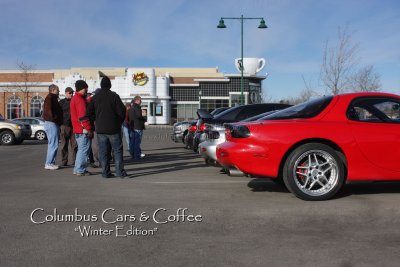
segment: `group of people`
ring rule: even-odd
[[[107,77],[103,77],[99,88],[94,91],[93,95],[88,96],[88,85],[84,80],[78,80],[75,84],[75,91],[70,87],[65,88],[65,99],[58,101],[59,95],[59,87],[53,84],[49,86],[49,93],[44,101],[43,114],[48,142],[47,156],[44,168],[48,170],[56,170],[60,167],[55,163],[61,135],[61,160],[62,166],[68,166],[68,147],[71,146],[72,159],[74,167],[73,174],[80,176],[92,175],[87,170],[89,157],[89,164],[94,162],[94,158],[97,158],[102,169],[102,177],[109,178],[116,176],[123,178],[127,176],[123,161],[123,155],[122,132],[125,135],[130,154],[133,160],[140,160],[145,156],[142,152],[140,147],[146,120],[141,113],[141,96],[135,96],[131,103],[124,105],[117,93],[111,91],[111,80]],[[111,173],[110,165],[112,158],[115,164],[115,175]]]

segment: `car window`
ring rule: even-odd
[[[35,119],[29,119],[29,123],[32,125],[36,125],[39,124],[39,121]]]
[[[234,107],[224,111],[216,116],[213,118],[217,120],[222,120],[228,122],[234,122],[236,117],[243,108],[243,106],[237,106],[239,107]]]
[[[395,123],[400,123],[400,101],[399,99],[384,97],[361,97],[352,101],[348,108],[347,115],[348,119],[356,121],[366,122]]]
[[[262,118],[259,120],[275,120],[288,119],[307,118],[311,118],[316,116],[322,112],[331,102],[334,96],[326,96],[315,99],[284,109]]]
[[[253,106],[247,106],[242,110],[240,112],[236,118],[236,121],[241,121],[248,118],[253,117],[262,113],[273,110],[274,108],[274,106],[255,105]]]

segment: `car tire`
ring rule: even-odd
[[[185,144],[185,138],[188,132],[187,130],[186,130],[183,135],[182,138],[182,143]]]
[[[40,130],[36,132],[35,135],[35,139],[39,140],[41,141],[46,140],[47,137],[45,132]]]
[[[7,131],[3,131],[0,135],[0,144],[3,145],[13,145],[15,142],[15,137],[13,132],[11,131],[5,130]]]
[[[208,159],[203,160],[205,161],[205,165],[208,166],[213,166],[213,161],[212,160],[207,158]]]
[[[300,199],[317,201],[330,199],[339,191],[343,184],[345,179],[345,168],[342,160],[334,149],[327,145],[319,143],[309,143],[300,146],[290,153],[285,163],[283,171],[283,180],[288,190]]]

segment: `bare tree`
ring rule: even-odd
[[[313,91],[309,89],[305,89],[300,92],[299,96],[295,97],[288,97],[280,100],[279,103],[290,104],[294,105],[302,103],[312,99],[310,98],[317,94]]]
[[[17,91],[23,93],[25,100],[24,98],[24,102],[25,106],[24,109],[26,113],[29,109],[29,100],[28,102],[30,88],[35,86],[37,83],[33,77],[34,76],[35,68],[36,70],[35,65],[28,65],[21,61],[22,62],[17,62],[17,66],[21,73],[21,80],[16,85]]]
[[[311,81],[311,79],[307,81],[306,80],[303,74],[302,73],[302,78],[305,86],[305,90],[312,91],[314,91]]]
[[[359,70],[353,77],[352,82],[353,82],[352,86],[352,90],[356,92],[369,92],[380,91],[381,86],[380,81],[380,75],[374,71],[373,65],[369,65]]]
[[[329,47],[328,41],[326,41],[323,56],[323,60],[320,73],[320,78],[328,94],[336,95],[351,88],[351,84],[350,77],[351,77],[355,67],[359,60],[356,54],[357,54],[358,44],[352,44],[351,37],[347,32],[347,29],[342,30],[339,27],[338,32],[338,41],[335,47]]]

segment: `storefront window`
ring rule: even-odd
[[[158,103],[159,104],[156,104],[155,112],[156,116],[163,116],[163,108],[162,104]]]
[[[193,119],[197,118],[197,114],[196,113],[198,108],[198,104],[178,104],[177,107],[177,121],[193,120]]]
[[[36,96],[32,98],[30,104],[30,116],[33,117],[41,117],[42,115],[42,111],[44,100],[41,96]]]
[[[12,119],[19,118],[23,116],[22,102],[20,98],[16,96],[13,96],[9,98],[7,104],[7,119]]]

